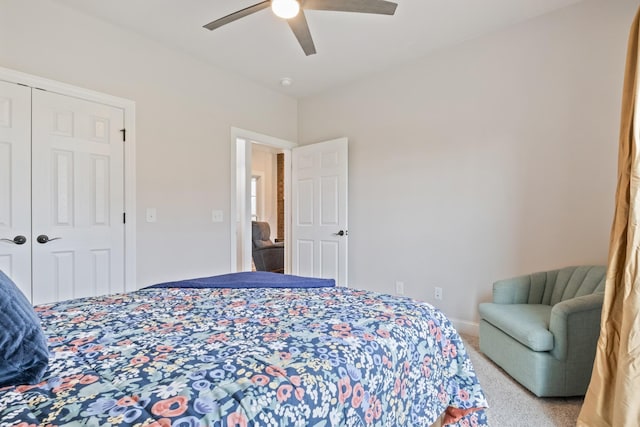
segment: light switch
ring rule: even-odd
[[[223,217],[224,219],[223,212],[224,211],[218,210],[213,210],[212,213],[212,222],[216,223],[223,222]]]
[[[146,222],[151,223],[157,222],[156,221],[157,217],[156,212],[156,208],[147,208],[146,213]]]

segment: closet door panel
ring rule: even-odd
[[[33,300],[34,304],[124,291],[124,179],[123,144],[120,131],[124,126],[124,111],[118,108],[38,90],[33,90],[33,202]]]
[[[15,282],[27,298],[31,299],[31,184],[30,154],[31,132],[31,88],[11,83],[0,81],[0,240],[0,269]],[[27,240],[23,242],[20,236],[24,236]]]

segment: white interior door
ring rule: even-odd
[[[28,299],[31,299],[31,172],[30,166],[31,114],[31,89],[20,85],[0,81],[0,269],[14,281]]]
[[[124,149],[121,131],[124,127],[124,111],[119,108],[40,90],[33,90],[32,123],[32,193],[33,303],[38,304],[73,298],[125,291],[124,262]]]
[[[292,152],[292,250],[292,273],[298,275],[311,277],[334,278],[338,286],[347,286],[347,267],[348,219],[347,215],[348,187],[348,142],[347,137],[335,140],[294,148]]]

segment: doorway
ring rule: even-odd
[[[291,251],[286,242],[290,241],[290,180],[287,175],[291,168],[291,150],[297,145],[292,142],[237,128],[232,128],[231,137],[231,207],[230,211],[231,225],[231,272],[252,271],[251,221],[256,219],[268,222],[271,229],[271,240],[285,240],[285,273],[291,273]],[[283,196],[278,207],[278,180],[277,173],[280,169],[284,174],[280,181],[282,186],[281,191]],[[278,157],[281,163],[278,168]]]
[[[348,138],[342,138],[298,147],[295,143],[232,127],[231,138],[231,254],[230,272],[251,271],[252,250],[251,233],[251,188],[253,143],[280,149],[284,156],[284,170],[292,175],[284,177],[284,207],[285,273],[313,277],[334,278],[338,286],[347,286],[348,273]]]

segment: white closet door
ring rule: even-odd
[[[30,168],[31,112],[31,89],[27,87],[0,81],[0,240],[0,269],[12,279],[27,297],[31,300],[31,186],[30,182],[31,172]],[[21,237],[25,238],[24,243]]]
[[[120,130],[124,128],[124,110],[110,106],[39,90],[33,90],[32,137],[32,174],[33,303],[38,304],[74,298],[124,291],[124,189],[123,140]]]

